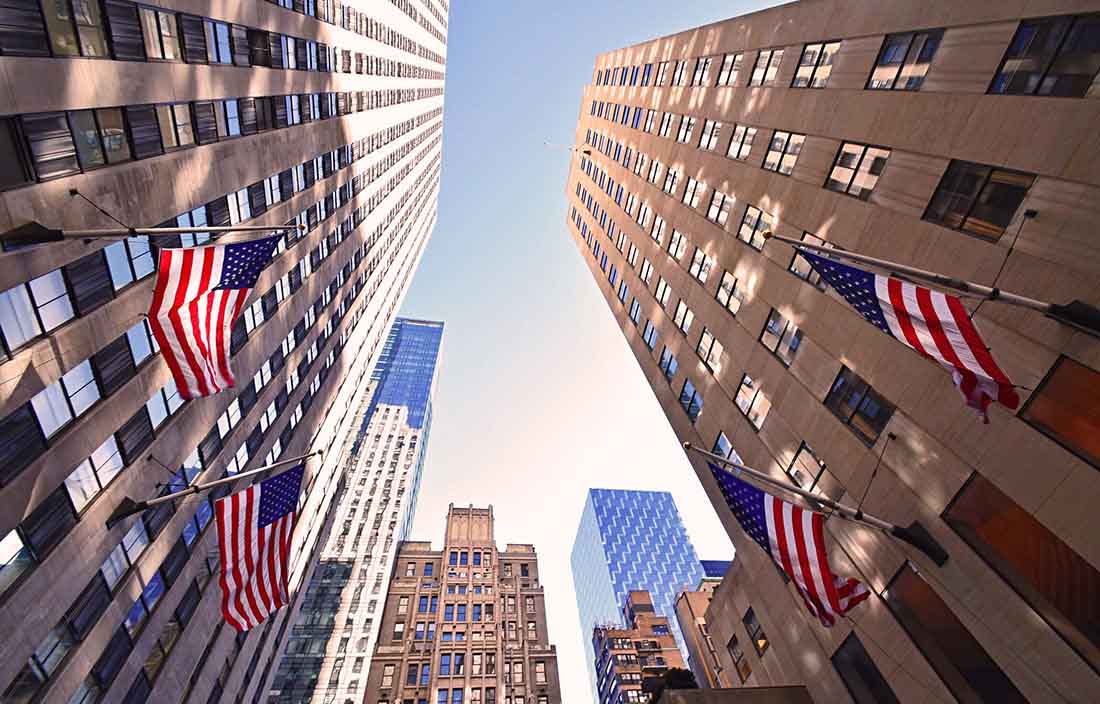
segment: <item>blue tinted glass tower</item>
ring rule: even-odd
[[[704,569],[690,541],[672,497],[668,492],[590,489],[572,550],[571,562],[590,679],[595,690],[594,654],[591,635],[596,624],[622,624],[621,609],[630,590],[646,590],[650,592],[656,612],[668,617],[681,651],[687,656],[674,611],[675,596],[684,589],[695,589],[704,574]]]

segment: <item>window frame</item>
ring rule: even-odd
[[[764,169],[785,176],[790,176],[797,163],[798,158],[805,141],[807,135],[778,129],[773,131],[764,160],[760,167]],[[775,149],[776,141],[780,139],[784,140],[781,149]],[[772,165],[768,164],[774,153],[778,155]],[[793,157],[789,166],[784,170],[788,157]]]
[[[842,45],[842,40],[823,40],[804,44],[795,73],[792,79],[791,88],[824,89],[827,85],[831,72],[833,62]],[[806,64],[807,52],[814,47],[819,48],[812,64]],[[818,86],[818,72],[823,66],[830,68],[828,72]],[[804,84],[799,82],[804,68],[810,66],[810,72]],[[821,63],[825,58],[829,59],[827,64]],[[832,51],[828,51],[829,47],[834,47]]]
[[[887,34],[884,38],[865,86],[865,90],[895,90],[907,92],[920,92],[943,38],[944,28]],[[891,63],[882,64],[886,51],[891,48],[890,41],[908,37],[905,50],[895,72],[888,85],[875,85],[875,72],[881,67],[895,66]],[[902,75],[908,67],[925,65],[924,70],[915,86],[908,86],[912,78],[907,78],[904,85],[899,85]],[[919,61],[931,40],[936,41],[931,54],[926,61]],[[916,57],[912,56],[917,39],[925,38],[916,51]]]

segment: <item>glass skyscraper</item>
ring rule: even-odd
[[[705,572],[690,541],[670,492],[590,489],[573,546],[571,563],[590,680],[595,691],[595,674],[592,632],[595,625],[623,625],[621,611],[630,590],[645,590],[650,592],[656,612],[668,617],[682,654],[687,655],[678,624],[673,616],[676,597],[683,589],[695,589]]]
[[[267,701],[285,704],[356,700],[379,633],[380,615],[398,547],[407,536],[414,515],[432,417],[432,406],[444,323],[397,318],[391,328],[376,367],[355,411],[359,429],[345,438],[341,451],[344,486],[330,515],[328,537],[311,576]]]

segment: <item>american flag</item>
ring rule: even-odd
[[[230,365],[230,346],[231,328],[253,288],[260,273],[270,260],[280,238],[276,236],[246,242],[186,248],[161,249],[157,279],[148,318],[151,328],[168,364],[181,397],[187,399],[210,395],[235,385]]]
[[[824,515],[786,502],[743,481],[712,463],[708,463],[732,512],[747,535],[760,545],[795,583],[809,611],[827,627],[835,625],[836,619],[870,596],[867,587],[856,579],[835,576],[829,566],[824,543]]]
[[[287,604],[289,557],[304,466],[300,465],[215,502],[215,509],[221,565],[222,611],[227,622],[238,631],[246,631],[264,621],[269,614]]]
[[[986,423],[988,407],[993,399],[1010,409],[1018,408],[1019,399],[1013,385],[994,360],[959,298],[895,278],[872,273],[828,259],[798,248],[814,269],[869,322],[919,353],[937,362],[949,372],[968,405],[975,409]]]

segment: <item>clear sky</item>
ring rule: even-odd
[[[701,559],[730,559],[733,549],[567,230],[565,189],[569,155],[564,147],[548,149],[544,141],[572,145],[583,86],[590,81],[597,53],[748,12],[771,3],[718,0],[636,0],[613,2],[452,0],[449,21],[442,178],[438,223],[401,314],[446,321],[440,385],[413,537],[441,543],[447,503],[494,505],[498,543],[533,543],[538,551],[552,643],[557,645],[564,703],[582,704],[591,700],[568,559],[588,487],[671,490]]]

